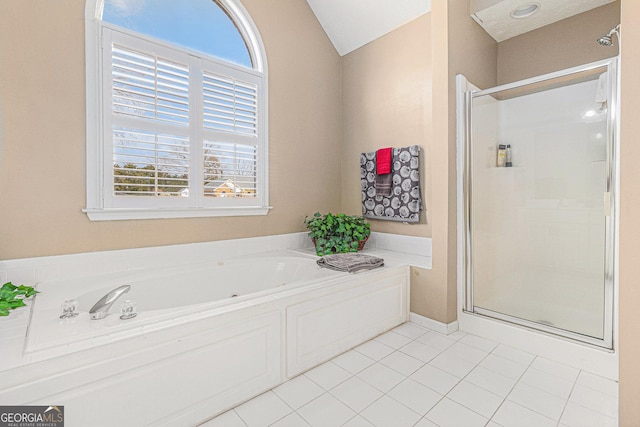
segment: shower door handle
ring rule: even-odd
[[[605,192],[604,195],[604,212],[605,216],[610,216],[611,214],[611,193],[609,192]]]

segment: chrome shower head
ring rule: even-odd
[[[608,47],[613,46],[614,46],[613,39],[613,34],[617,34],[619,38],[619,33],[620,25],[618,25],[612,29],[608,34],[597,39],[596,41],[599,45]]]
[[[596,41],[599,45],[608,47],[613,46],[612,36],[610,35],[606,35],[597,39]]]

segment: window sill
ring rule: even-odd
[[[265,207],[244,207],[222,208],[158,208],[154,209],[136,208],[88,209],[83,209],[91,221],[139,220],[140,219],[161,219],[184,218],[218,217],[241,216],[255,216],[266,215],[272,207],[269,206]]]

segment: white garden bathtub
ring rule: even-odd
[[[315,263],[315,258],[289,252],[260,256],[214,260],[210,262],[176,266],[152,271],[122,272],[115,274],[41,283],[36,286],[40,292],[34,301],[27,340],[26,351],[37,361],[142,333],[152,328],[157,329],[175,323],[176,319],[188,320],[195,315],[208,314],[229,304],[239,304],[250,300],[343,276],[343,273],[321,268]],[[114,303],[106,318],[99,320],[90,320],[88,311],[103,295],[122,285],[130,285],[131,289]],[[76,299],[79,303],[79,315],[71,319],[59,320],[62,302],[68,299]],[[138,314],[134,319],[120,320],[120,304],[127,299],[136,303]]]
[[[34,302],[24,352],[31,362],[18,369],[7,371],[0,387],[0,404],[20,404],[65,405],[66,426],[194,425],[259,394],[409,319],[409,269],[407,265],[390,266],[355,274],[342,273],[317,267],[315,257],[289,252],[239,259],[213,259],[207,262],[156,269],[133,271],[38,284],[39,293]],[[136,301],[139,315],[131,320],[119,320],[119,299],[104,320],[89,320],[88,310],[103,294],[125,283],[132,289],[120,298]],[[61,302],[70,298],[79,300],[80,315],[70,320],[59,320]]]

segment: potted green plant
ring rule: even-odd
[[[321,256],[329,254],[338,253],[356,252],[362,249],[371,232],[370,229],[370,224],[366,222],[364,217],[355,215],[337,214],[328,213],[324,215],[317,212],[310,218],[306,217],[304,223],[309,231],[309,235],[315,245],[317,255]]]

